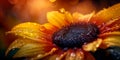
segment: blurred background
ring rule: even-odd
[[[63,8],[68,11],[72,13],[75,12],[79,12],[83,14],[87,14],[92,12],[93,11],[98,12],[98,11],[111,6],[115,4],[120,3],[120,0],[57,0],[54,2],[50,2],[54,0],[0,0],[0,57],[1,59],[4,58],[5,51],[9,45],[13,40],[9,39],[8,38],[5,33],[5,32],[9,31],[12,27],[20,23],[29,21],[38,23],[42,24],[46,22],[47,22],[46,15],[47,12],[55,10],[59,10],[59,9]]]

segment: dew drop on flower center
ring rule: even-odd
[[[72,24],[72,22],[69,26],[65,26],[60,29],[53,34],[52,39],[53,39],[53,43],[61,48],[76,48],[74,47],[80,48],[83,44],[91,42],[97,39],[99,33],[99,29],[98,28],[95,24],[91,23],[83,22],[79,22],[81,23],[76,23]]]

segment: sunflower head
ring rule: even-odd
[[[84,15],[76,12],[72,14],[67,11],[63,10],[65,9],[60,9],[60,11],[56,11],[48,12],[47,15],[48,23],[42,24],[41,24],[30,22],[23,23],[19,24],[12,29],[12,30],[7,33],[12,34],[18,37],[15,41],[11,44],[6,52],[6,55],[8,55],[12,52],[10,51],[15,51],[13,55],[11,56],[14,58],[25,57],[28,59],[35,60],[39,59],[48,60],[95,60],[94,56],[90,53],[93,52],[93,53],[95,52],[99,49],[105,49],[112,46],[120,46],[120,24],[120,18],[119,20],[120,14],[120,6],[119,8],[120,4],[117,4],[107,9],[102,10],[99,12],[95,14],[94,12],[90,14]]]
[[[53,37],[52,35],[53,43],[54,43],[58,46],[64,48],[71,48],[80,47],[78,48],[82,47],[83,44],[88,43],[93,41],[97,38],[99,33],[99,28],[98,30],[97,26],[92,23],[88,23],[83,22],[79,23],[73,23],[75,24],[72,23],[68,26],[63,27],[58,31],[54,32]]]

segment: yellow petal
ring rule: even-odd
[[[113,5],[113,6],[106,9],[102,10],[95,15],[94,16],[91,20],[93,22],[97,22],[95,23],[99,24],[110,21],[110,20],[115,19],[120,17],[120,3],[119,3],[115,5]]]
[[[33,40],[38,40],[39,42],[39,38],[44,38],[42,37],[45,33],[40,30],[42,30],[42,26],[36,23],[28,22],[24,23],[19,24],[12,28],[12,30],[6,33],[11,33],[15,35],[16,36],[24,38],[32,39]]]
[[[47,54],[48,56],[48,52],[46,51],[51,51],[52,48],[50,48],[51,46],[46,44],[34,43],[28,43],[30,44],[26,44],[20,48],[20,50],[13,56],[14,58],[23,57],[33,57],[37,55],[38,56],[39,55],[40,57],[40,55],[44,57],[44,54],[45,56]],[[55,49],[54,50],[55,52]]]
[[[74,22],[74,20],[72,14],[69,12],[64,10],[66,9],[62,8],[60,10],[61,14],[62,12],[65,16],[65,19],[64,19],[67,23],[65,24],[69,23],[69,24]]]
[[[102,39],[97,39],[97,40],[87,44],[83,45],[83,48],[82,46],[83,50],[88,51],[96,51],[97,49],[100,45],[102,43]]]
[[[51,11],[53,12],[48,12],[47,15],[48,22],[59,28],[61,28],[61,27],[66,25],[67,23],[65,19],[65,15],[57,11]]]
[[[67,12],[63,12],[65,13],[65,20],[69,23],[73,23],[74,22],[73,15],[72,17],[71,13]]]
[[[55,2],[57,0],[48,0],[51,2]]]
[[[103,46],[107,47],[114,46],[120,46],[120,35],[112,35],[114,36],[109,36],[104,39],[102,43],[103,45]],[[101,47],[102,47],[102,46],[101,45]]]
[[[7,55],[9,51],[15,48],[20,48],[24,45],[28,43],[35,42],[33,41],[28,39],[24,39],[20,38],[18,39],[17,39],[13,42],[12,43],[8,48],[6,52],[6,56]]]
[[[44,51],[44,47],[43,46],[45,45],[37,44],[25,44],[24,46],[20,48],[20,50],[14,55],[15,59],[17,57],[29,57],[42,53],[40,54],[46,53]]]
[[[38,41],[30,40],[30,39],[23,39],[23,38],[16,39],[12,44],[9,46],[6,52],[6,55],[8,55],[11,50],[14,49],[18,48],[19,49],[18,52],[14,56],[16,58],[16,57],[27,57],[27,56],[31,56],[32,54],[34,55],[34,52],[35,54],[44,53],[51,50],[52,47],[53,48],[53,44],[48,42],[44,42],[44,41],[43,42],[41,41],[41,42],[37,42]],[[38,51],[39,51],[39,52]],[[37,52],[38,52],[38,53]]]

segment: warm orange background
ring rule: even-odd
[[[102,9],[113,5],[117,3],[120,3],[120,0],[56,0],[56,2],[52,3],[48,0],[0,0],[0,57],[1,59],[4,55],[4,54],[3,50],[4,52],[7,46],[8,48],[8,45],[13,41],[9,39],[7,39],[9,38],[5,36],[5,32],[9,31],[12,27],[19,23],[24,22],[30,21],[32,22],[36,22],[42,24],[46,22],[47,22],[46,15],[47,12],[55,10],[59,10],[61,8],[66,8],[64,9],[72,13],[75,12],[79,12],[85,14],[89,13],[93,11],[97,12],[98,11]]]

